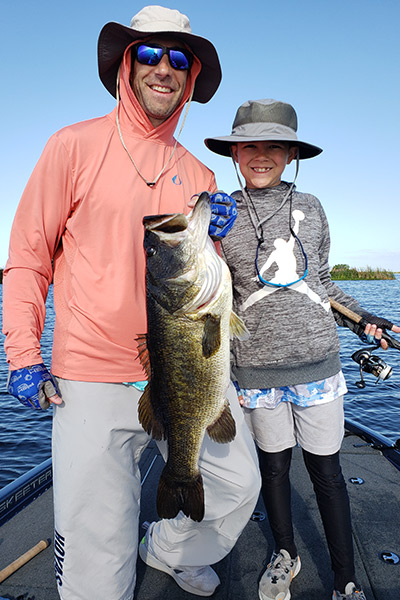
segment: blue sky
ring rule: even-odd
[[[291,103],[299,115],[299,138],[324,148],[323,155],[301,163],[297,184],[299,190],[314,193],[323,203],[330,225],[332,242],[330,264],[346,263],[356,267],[380,267],[400,271],[398,157],[400,80],[399,75],[400,43],[399,39],[400,3],[396,0],[335,0],[288,0],[282,1],[254,0],[250,3],[202,0],[194,2],[177,0],[163,5],[178,9],[189,16],[193,32],[208,38],[215,44],[221,60],[223,79],[215,97],[206,105],[192,104],[180,141],[215,172],[220,189],[230,192],[238,187],[231,161],[209,152],[202,142],[205,137],[229,134],[237,107],[247,99],[274,98]],[[114,101],[98,79],[96,54],[98,34],[105,22],[116,21],[128,25],[131,18],[144,4],[125,0],[70,0],[66,2],[21,0],[3,3],[0,71],[3,92],[0,99],[1,122],[0,201],[0,268],[6,264],[11,225],[20,196],[34,166],[51,134],[65,125],[105,114],[113,109]],[[290,166],[286,175],[289,180],[294,174]]]

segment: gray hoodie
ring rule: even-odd
[[[300,240],[308,259],[308,270],[306,278],[289,287],[274,287],[261,285],[256,276],[255,260],[258,243],[254,226],[249,214],[249,210],[241,192],[233,192],[238,208],[238,215],[232,232],[221,242],[223,255],[232,273],[235,312],[244,320],[250,333],[249,341],[234,340],[232,346],[233,366],[233,376],[242,388],[269,388],[318,381],[334,375],[340,371],[339,343],[335,318],[329,306],[329,296],[362,316],[368,316],[355,299],[345,294],[330,278],[328,261],[330,242],[328,223],[323,209],[318,199],[312,195],[293,191],[291,206],[288,198],[282,208],[278,209],[289,188],[287,183],[283,182],[276,187],[249,191],[253,209],[253,220],[259,222],[269,215],[273,215],[263,226],[264,242],[259,249],[258,268],[267,267],[261,276],[268,281],[282,282],[294,281],[303,275],[305,263],[301,248],[289,228],[289,212],[293,231]]]

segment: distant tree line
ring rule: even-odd
[[[346,264],[338,264],[333,267],[330,272],[332,280],[390,280],[395,279],[394,272],[379,268],[375,269],[368,267],[364,269],[352,268]]]
[[[364,269],[351,268],[346,264],[338,264],[333,267],[330,272],[332,280],[390,280],[395,279],[394,272],[383,269],[372,269],[371,267],[367,267]],[[2,283],[3,277],[3,269],[0,269],[0,284]]]

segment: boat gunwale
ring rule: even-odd
[[[52,475],[52,459],[49,458],[16,479],[0,490],[0,527],[51,487],[53,482]],[[381,452],[385,458],[400,471],[400,439],[393,443],[390,439],[367,427],[356,422],[351,419],[345,418],[345,428],[348,433],[355,435],[375,449]],[[147,477],[149,471],[153,465],[154,459],[142,480],[142,485]]]

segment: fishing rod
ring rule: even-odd
[[[351,358],[359,364],[361,380],[355,383],[358,388],[363,388],[366,386],[363,375],[363,371],[373,374],[377,379],[376,384],[380,380],[386,380],[392,375],[393,369],[379,357],[370,353],[380,347],[373,347],[366,349],[361,349],[353,353]],[[361,327],[365,327],[368,322],[365,318],[359,315],[331,298],[329,298],[331,307],[345,317]],[[400,343],[383,329],[382,333],[382,337],[387,343],[389,347],[400,350]]]
[[[331,298],[329,298],[331,306],[334,309],[338,312],[347,317],[355,323],[361,326],[361,327],[365,327],[369,322],[363,317],[352,311],[343,305],[336,301]],[[391,336],[384,330],[382,332],[382,339],[386,340],[389,346],[395,349],[400,350],[400,343],[395,338]]]

